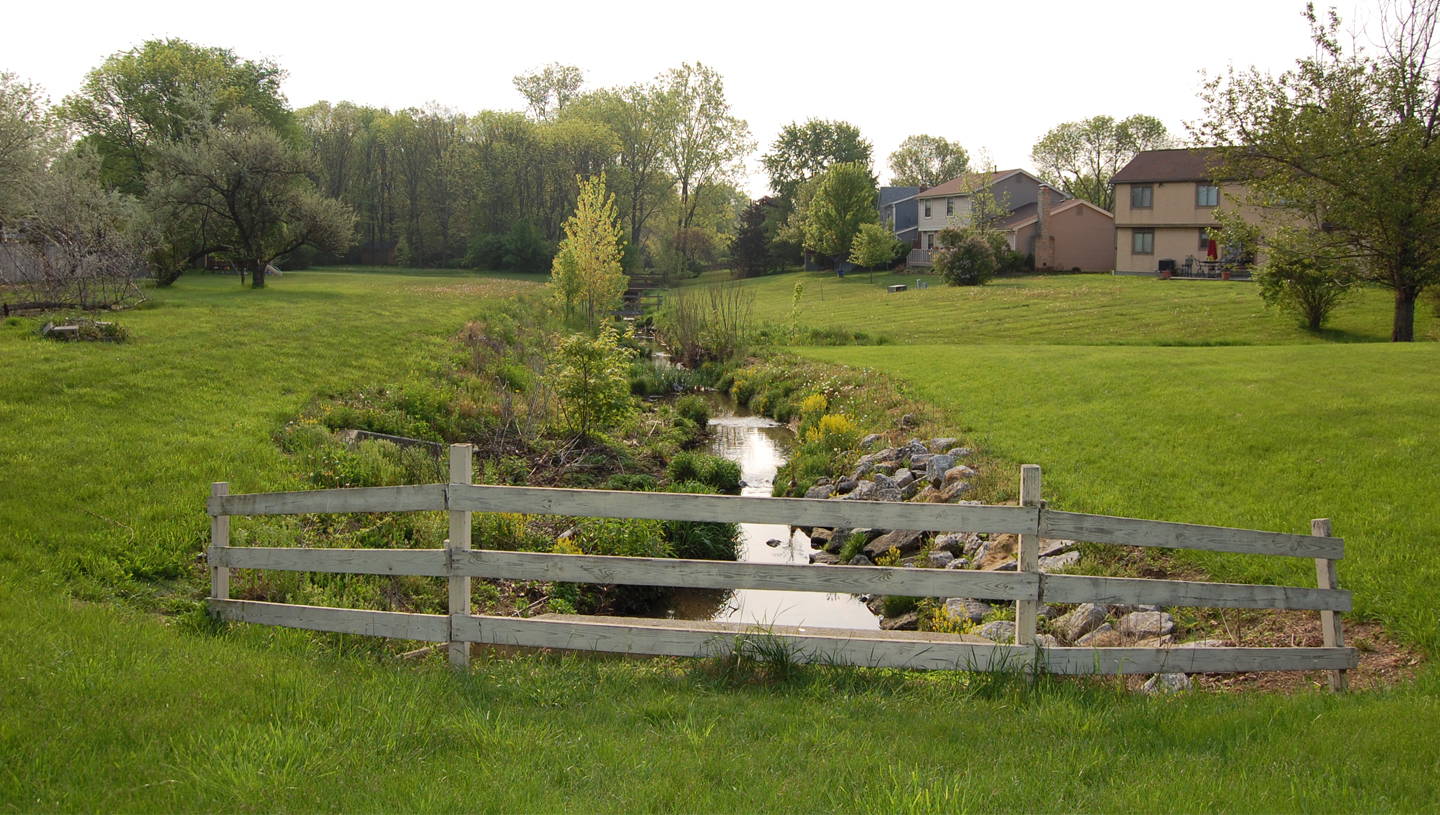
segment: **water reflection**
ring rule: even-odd
[[[677,618],[797,626],[860,629],[879,629],[879,619],[854,596],[804,592],[742,589],[727,592],[677,591],[670,611]],[[769,419],[738,412],[728,400],[716,397],[712,403],[710,452],[739,463],[744,483],[742,496],[770,496],[777,471],[790,452],[794,437],[790,430]],[[782,525],[741,524],[740,561],[745,562],[808,564],[811,550],[807,535]]]

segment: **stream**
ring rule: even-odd
[[[727,591],[703,590],[682,590],[675,592],[666,613],[673,618],[773,625],[876,630],[880,620],[855,596],[848,594],[825,594],[814,592],[739,589]],[[778,468],[783,465],[796,439],[793,432],[769,418],[749,414],[724,396],[712,395],[709,452],[740,464],[743,496],[770,496]],[[808,564],[811,548],[808,536],[797,530],[791,535],[787,526],[767,524],[741,524],[740,562]],[[766,542],[777,540],[780,545],[770,546]]]

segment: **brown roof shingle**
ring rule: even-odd
[[[1219,158],[1217,151],[1210,148],[1184,148],[1178,149],[1145,151],[1138,154],[1112,178],[1112,184],[1131,183],[1197,181],[1206,181],[1214,178]]]

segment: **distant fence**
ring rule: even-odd
[[[761,631],[785,640],[797,659],[879,667],[984,670],[1030,667],[1061,674],[1114,674],[1329,670],[1334,691],[1346,688],[1345,670],[1357,667],[1357,651],[1344,647],[1339,612],[1351,610],[1351,593],[1337,588],[1336,562],[1343,557],[1343,540],[1330,536],[1329,520],[1313,521],[1310,536],[1054,511],[1040,500],[1040,467],[1023,466],[1020,506],[978,506],[700,495],[472,485],[470,445],[453,445],[448,484],[229,495],[227,483],[214,483],[207,509],[212,518],[210,611],[224,620],[445,643],[453,665],[468,665],[471,643],[687,657],[729,654],[740,638]],[[1017,572],[881,567],[792,565],[475,550],[470,547],[472,511],[572,516],[1018,534]],[[1016,603],[1016,639],[1013,645],[968,642],[958,635],[765,626],[549,615],[534,619],[471,614],[471,581],[473,577],[603,584],[1002,599]],[[1035,644],[1038,608],[1045,602],[1320,610],[1324,647],[1043,647]],[[1314,558],[1319,588],[1048,574],[1038,569],[1040,537],[1140,546]],[[230,547],[230,516],[403,512],[448,511],[450,536],[443,549],[417,550]],[[231,568],[449,578],[449,615],[372,611],[229,599]]]

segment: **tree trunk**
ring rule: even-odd
[[[265,286],[265,280],[266,276],[265,269],[265,263],[261,262],[257,262],[257,267],[252,276],[252,289],[263,289]]]
[[[1392,342],[1414,342],[1414,321],[1415,303],[1419,293],[1407,288],[1396,288],[1395,293],[1395,304],[1392,328]]]

